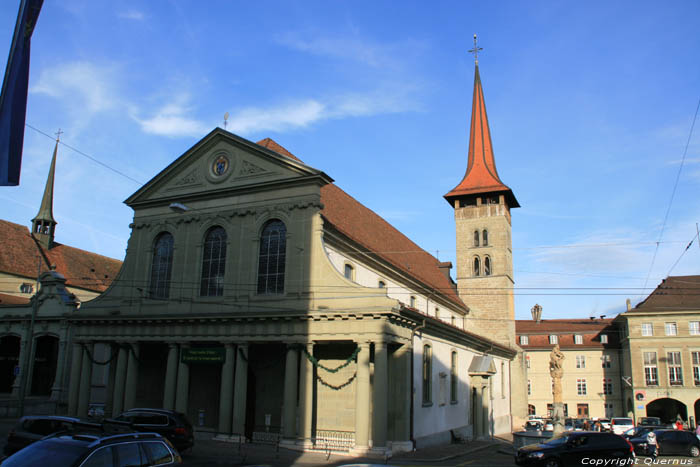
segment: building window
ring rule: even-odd
[[[681,352],[667,352],[667,360],[669,377],[669,381],[670,385],[682,385],[683,383],[681,363]]]
[[[227,235],[225,230],[221,227],[214,227],[209,230],[205,236],[202,264],[202,273],[200,289],[200,295],[205,296],[219,296],[223,295],[223,291],[227,244]]]
[[[644,365],[645,381],[647,386],[658,386],[658,380],[657,356],[656,352],[643,352],[643,361]]]
[[[576,368],[581,369],[585,369],[586,367],[585,361],[585,356],[583,355],[577,355],[576,358]]]
[[[353,280],[354,276],[354,269],[352,265],[346,263],[344,266],[344,277],[349,280]]]
[[[483,243],[482,241],[483,246],[488,246],[488,232],[485,228],[482,233],[482,237]]]
[[[607,344],[608,342],[608,336],[605,334],[601,334],[600,336],[600,340],[601,344]]]
[[[574,334],[574,343],[579,345],[583,344],[583,336],[581,335],[576,334],[575,336]]]
[[[154,246],[151,274],[151,279],[149,292],[151,298],[160,299],[168,298],[171,278],[173,258],[174,242],[173,236],[167,232],[163,232],[155,239]]]
[[[532,380],[528,379],[527,384],[527,395],[530,396],[531,396],[531,381]]]
[[[691,352],[693,369],[693,373],[694,385],[700,386],[700,352],[698,351]]]
[[[423,404],[430,404],[432,399],[431,398],[432,364],[432,350],[430,345],[424,345],[423,350],[422,387],[422,400]]]
[[[612,403],[604,403],[604,410],[605,416],[606,418],[610,418],[614,416],[613,405]]]
[[[641,332],[642,336],[653,336],[653,324],[651,323],[642,323],[641,328]]]
[[[454,403],[457,402],[457,352],[452,350],[451,357],[450,385],[450,401]]]
[[[577,404],[577,414],[578,418],[588,418],[589,416],[589,405],[587,404]]]
[[[677,334],[677,326],[675,322],[669,322],[665,323],[665,334],[668,336],[676,336]]]
[[[491,274],[491,262],[490,257],[486,256],[484,260],[484,275],[486,276],[490,276]]]
[[[478,231],[474,231],[474,246],[477,247],[479,246],[479,241],[480,243],[479,237],[479,233]]]
[[[577,394],[581,396],[581,395],[585,395],[587,394],[587,390],[586,379],[582,378],[578,378],[580,379],[577,379]]]
[[[451,316],[451,324],[452,326],[456,326],[456,320],[455,316]]]
[[[416,297],[414,296],[410,296],[410,306],[411,308],[415,308],[416,306]]]
[[[554,345],[558,344],[558,336],[556,335],[549,335],[549,344]]]
[[[612,395],[613,393],[612,379],[610,378],[603,378],[603,394],[606,395]]]
[[[386,286],[385,282],[380,280],[378,283],[378,288],[385,288]]]
[[[20,285],[20,289],[19,287],[21,293],[29,294],[33,293],[33,285],[29,283],[24,283]]]
[[[549,403],[547,405],[547,418],[551,418],[553,415],[553,404]]]
[[[521,335],[519,339],[520,339],[520,345],[528,345],[529,341],[529,340],[528,336],[524,335]]]
[[[611,368],[611,356],[609,355],[604,355],[601,357],[602,363],[602,368]]]
[[[479,257],[475,257],[473,263],[473,274],[475,277],[480,276],[480,262]]]
[[[281,220],[270,220],[263,228],[260,238],[260,247],[258,271],[258,286],[257,290],[259,294],[280,294],[284,292],[284,286],[286,259],[286,226]]]
[[[689,334],[692,335],[700,335],[700,322],[698,321],[692,321],[690,322],[689,323]]]
[[[528,404],[528,415],[536,415],[536,408],[534,405],[530,404]]]

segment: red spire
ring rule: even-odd
[[[510,207],[520,207],[511,189],[501,181],[497,173],[494,156],[483,91],[477,62],[475,69],[474,87],[467,170],[463,179],[457,186],[443,197],[454,206],[455,199],[462,196],[489,193],[502,193],[506,195],[506,199]]]

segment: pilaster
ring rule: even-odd
[[[87,417],[91,392],[92,370],[92,362],[91,355],[95,345],[91,343],[85,343],[82,355],[82,370],[80,374],[80,378],[79,395],[77,409],[77,416],[83,418]]]
[[[138,381],[138,363],[139,347],[138,343],[132,342],[129,345],[128,359],[124,399],[124,407],[127,411],[135,406],[136,392]]]
[[[74,342],[71,357],[71,371],[69,385],[68,416],[76,416],[78,412],[78,405],[81,379],[83,354],[83,348],[80,342]]]
[[[283,415],[283,437],[287,439],[291,439],[296,437],[296,411],[298,372],[298,361],[299,353],[298,346],[290,343],[287,347],[286,357],[285,376]]]
[[[190,379],[189,374],[189,364],[182,361],[181,357],[178,363],[176,396],[175,403],[175,410],[182,413],[187,413],[188,408],[189,390],[189,383]],[[188,344],[180,344],[181,354],[184,349],[188,347]]]
[[[221,370],[221,379],[219,405],[219,423],[218,432],[221,434],[230,434],[232,426],[232,407],[234,371],[235,363],[235,349],[233,343],[225,343],[225,360]]]
[[[299,403],[300,425],[299,436],[304,444],[311,443],[313,418],[313,391],[314,389],[313,366],[304,352],[300,356],[300,386]],[[314,343],[307,343],[305,346],[306,353],[313,356]]]
[[[176,343],[168,343],[168,356],[167,361],[163,404],[164,408],[171,410],[175,408],[175,398],[177,378],[179,348]]]
[[[387,421],[388,393],[388,351],[386,342],[375,342],[375,351],[373,405],[373,420],[372,441],[373,449],[382,449],[387,447]]]
[[[236,351],[236,362],[234,388],[234,398],[232,424],[232,428],[233,436],[244,437],[245,429],[246,402],[247,394],[248,353],[248,344],[238,344]]]
[[[360,342],[358,345],[360,349],[357,355],[357,378],[356,409],[355,444],[355,449],[360,451],[369,449],[369,425],[370,403],[370,342]]]

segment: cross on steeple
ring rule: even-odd
[[[64,132],[59,128],[58,132],[55,133],[57,137],[56,140],[56,142],[58,142],[60,141],[60,137]]]
[[[482,48],[477,46],[477,36],[478,35],[474,34],[474,48],[468,51],[469,53],[473,53],[475,57],[475,64],[478,65],[478,52],[484,49]]]

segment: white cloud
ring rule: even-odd
[[[202,122],[187,116],[192,113],[192,108],[188,104],[189,96],[181,93],[175,101],[165,105],[155,112],[151,118],[142,119],[137,116],[137,112],[132,112],[132,118],[140,124],[142,131],[152,134],[171,137],[200,136],[212,129]]]
[[[133,20],[138,21],[142,21],[146,18],[145,17],[144,13],[140,11],[131,9],[133,10],[129,10],[122,12],[118,13],[118,17],[122,19]]]

